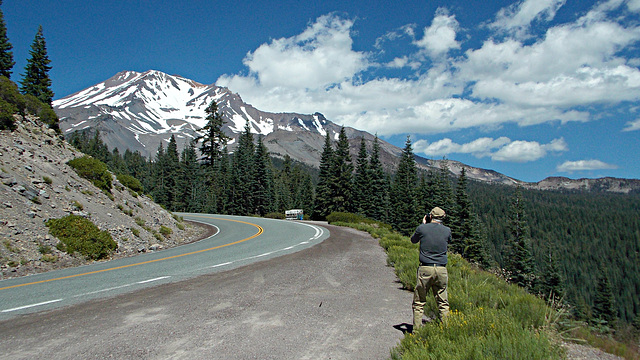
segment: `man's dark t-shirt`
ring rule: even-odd
[[[420,243],[420,253],[419,257],[422,264],[433,264],[445,266],[447,263],[447,245],[451,238],[451,230],[447,227],[439,223],[430,222],[430,223],[419,225],[411,238],[411,243]]]

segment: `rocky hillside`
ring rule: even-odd
[[[52,130],[34,118],[23,118],[16,115],[17,127],[16,131],[0,130],[0,233],[0,278],[19,276],[88,263],[81,255],[71,255],[57,250],[58,239],[51,235],[45,223],[49,219],[56,219],[71,214],[87,217],[102,230],[107,230],[118,245],[117,250],[113,253],[112,258],[131,256],[142,252],[153,251],[200,239],[208,229],[181,222],[180,218],[163,209],[149,198],[128,190],[114,176],[111,197],[104,193],[87,180],[78,175],[66,162],[83,155]],[[160,234],[161,226],[167,227]]]

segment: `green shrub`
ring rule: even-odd
[[[135,220],[136,224],[139,226],[143,227],[145,224],[145,220],[139,217],[136,217]]]
[[[57,262],[58,258],[56,255],[50,254],[43,254],[41,258],[41,260],[45,262],[49,262],[53,263]]]
[[[44,103],[34,96],[30,94],[24,95],[25,107],[25,111],[40,118],[40,120],[49,126],[49,128],[56,130],[56,132],[60,133],[59,124],[59,120],[55,112],[49,104]]]
[[[110,193],[112,185],[112,176],[109,172],[106,165],[99,160],[86,155],[69,161],[68,165],[72,167],[80,176],[89,180],[97,187],[107,193]]]
[[[131,228],[131,231],[134,236],[139,237],[140,237],[140,231],[136,228]]]
[[[13,115],[18,112],[18,109],[13,105],[1,99],[0,100],[0,130],[9,130],[13,131],[16,127],[15,122]]]
[[[98,227],[86,218],[74,215],[69,215],[62,218],[49,220],[45,223],[49,228],[49,232],[61,240],[58,245],[58,249],[70,253],[79,253],[90,259],[96,260],[108,257],[117,247],[117,243],[112,238],[108,231],[100,231]]]
[[[163,236],[168,237],[173,233],[172,229],[166,226],[162,225],[161,226],[159,231]]]
[[[50,177],[46,176],[43,176],[43,180],[46,184],[51,185],[53,181]]]
[[[142,193],[143,191],[143,187],[141,182],[136,178],[130,175],[123,174],[119,174],[118,173],[117,178],[120,183],[136,193]]]
[[[374,225],[374,226],[378,227],[391,229],[391,226],[378,221],[367,218],[361,215],[351,213],[339,212],[333,212],[327,216],[327,222],[331,224],[337,223],[360,224]]]
[[[267,218],[278,219],[285,219],[286,217],[284,213],[278,212],[270,212],[272,213],[268,213],[263,217]]]
[[[84,207],[81,203],[76,200],[75,199],[72,203],[73,207],[78,211],[82,211],[84,208]]]

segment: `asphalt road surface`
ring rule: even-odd
[[[411,294],[400,289],[392,268],[386,266],[386,256],[378,243],[367,234],[351,229],[331,226],[324,223],[308,223],[329,229],[331,237],[306,249],[231,269],[168,283],[158,282],[136,291],[87,301],[49,310],[17,316],[0,322],[0,356],[4,359],[103,359],[107,358],[122,359],[387,359],[389,351],[403,336],[402,330],[411,319]]]

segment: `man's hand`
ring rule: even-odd
[[[426,214],[423,218],[422,223],[425,224],[427,223],[427,216]]]

